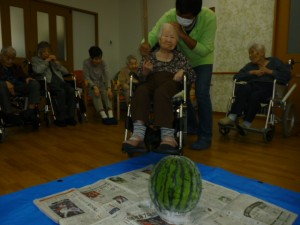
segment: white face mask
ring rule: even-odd
[[[183,18],[177,15],[176,16],[177,20],[179,24],[185,27],[187,27],[191,25],[193,23],[194,19],[189,19]]]

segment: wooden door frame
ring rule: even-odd
[[[28,57],[30,38],[27,34],[30,30],[30,22],[29,24],[30,19],[29,0],[12,0],[6,1],[8,0],[3,0],[3,3],[1,3],[1,15],[2,41],[3,47],[12,45],[11,38],[10,7],[10,6],[22,8],[23,9],[24,17],[24,29],[25,35],[24,33],[25,43],[25,58]],[[22,57],[18,57],[18,52],[17,54],[17,62],[19,63],[25,59]]]

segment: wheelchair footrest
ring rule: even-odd
[[[162,154],[176,155],[180,155],[181,154],[181,150],[177,147],[173,147],[168,145],[161,145],[157,148],[152,150],[154,151],[153,152],[159,153]]]

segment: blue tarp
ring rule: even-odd
[[[150,164],[157,162],[163,155],[152,153],[134,158],[107,166],[102,167],[78,174],[70,176],[44,184],[39,185],[6,195],[0,196],[0,225],[52,225],[56,224],[46,216],[33,204],[33,200],[39,198],[69,189],[70,188],[78,188],[90,184],[107,177],[120,174],[128,171],[144,167]],[[236,175],[219,168],[207,166],[201,164],[197,164],[204,179],[237,191],[243,193],[251,195],[279,206],[300,215],[300,193],[292,191],[251,179]],[[300,225],[300,220],[299,216],[294,224]]]

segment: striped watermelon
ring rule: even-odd
[[[151,199],[154,204],[155,208],[160,212],[173,212],[179,214],[184,214],[191,211],[197,204],[199,200],[201,194],[202,188],[201,176],[199,171],[194,162],[188,158],[183,156],[167,156],[159,161],[155,166],[152,173],[150,178],[149,191]]]

